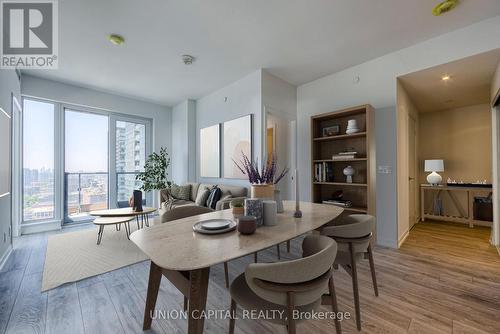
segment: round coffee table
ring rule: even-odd
[[[115,225],[118,232],[121,228],[121,224],[123,224],[125,228],[127,238],[129,239],[130,233],[130,222],[135,218],[132,216],[124,216],[122,217],[100,217],[96,218],[93,222],[95,225],[99,227],[97,241],[97,245],[100,245],[102,238],[104,227],[108,225]]]
[[[139,229],[145,226],[149,227],[149,220],[148,215],[155,212],[158,209],[151,207],[143,207],[143,211],[134,211],[132,207],[127,207],[125,208],[112,209],[91,211],[89,214],[93,216],[106,217],[129,217],[136,218],[138,229]]]

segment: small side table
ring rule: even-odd
[[[100,245],[102,238],[103,233],[105,225],[115,225],[117,231],[120,231],[122,223],[124,225],[127,238],[130,239],[130,222],[136,217],[124,216],[122,217],[98,217],[94,220],[94,224],[99,227],[97,241],[97,245]]]

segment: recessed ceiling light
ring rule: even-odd
[[[459,1],[460,0],[445,0],[438,4],[433,8],[432,12],[434,16],[439,16],[451,10],[457,6]]]
[[[120,35],[116,34],[111,34],[108,36],[108,40],[115,45],[121,45],[125,43],[125,39]]]
[[[441,78],[442,81],[446,81],[445,82],[450,80],[451,78],[451,76],[449,75],[443,75]]]

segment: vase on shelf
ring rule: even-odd
[[[346,167],[345,167],[343,171],[343,173],[346,177],[346,182],[349,183],[353,183],[352,177],[355,173],[355,169],[351,166],[350,165]]]
[[[346,130],[346,134],[348,134],[348,135],[356,133],[360,131],[357,124],[357,120],[355,119],[350,119],[352,120],[348,120],[348,124]]]
[[[284,211],[284,206],[283,201],[281,195],[281,193],[279,189],[275,189],[274,192],[274,200],[276,203],[277,209],[277,213],[283,213]]]
[[[251,198],[256,199],[273,199],[274,197],[274,184],[252,184],[251,187]]]

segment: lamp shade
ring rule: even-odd
[[[425,164],[424,168],[425,172],[443,172],[444,170],[444,164],[443,160],[436,159],[434,160],[425,160]]]

